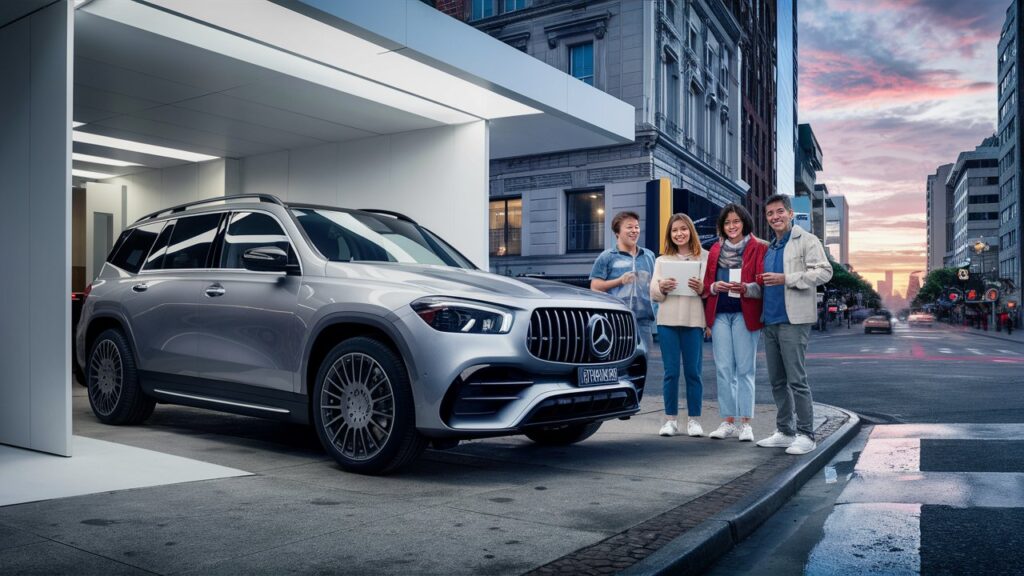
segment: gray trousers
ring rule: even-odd
[[[777,410],[777,429],[784,434],[791,435],[798,433],[813,438],[813,401],[805,370],[805,355],[810,333],[811,324],[777,324],[764,326],[765,349],[768,374]]]

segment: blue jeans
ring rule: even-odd
[[[725,313],[716,315],[712,328],[713,348],[717,374],[717,386],[720,415],[723,419],[731,417],[753,418],[757,346],[761,330],[748,331],[742,313]]]
[[[657,327],[664,368],[663,393],[666,416],[676,416],[678,412],[680,357],[682,357],[686,389],[687,408],[689,417],[699,417],[701,413],[703,392],[702,377],[702,362],[703,328],[658,325]]]

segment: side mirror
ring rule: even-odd
[[[267,272],[282,272],[293,273],[297,271],[298,267],[293,265],[289,265],[287,252],[275,246],[265,246],[245,250],[242,258],[244,267],[248,270]]]

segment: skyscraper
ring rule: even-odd
[[[926,188],[927,248],[927,272],[946,267],[946,259],[952,255],[952,244],[954,236],[952,230],[952,193],[946,182],[954,164],[945,164],[937,168],[936,173],[928,176]]]
[[[1021,51],[1018,45],[1022,28],[1019,0],[1013,0],[1007,10],[998,47],[998,81],[997,104],[998,108],[999,168],[999,223],[997,232],[999,253],[998,262],[998,278],[1011,280],[1014,289],[1004,295],[1004,301],[1021,300],[1021,282],[1024,278],[1024,260],[1021,256],[1021,244],[1024,233],[1020,211],[1024,201],[1020,155],[1024,142],[1019,124],[1022,81],[1021,72]]]

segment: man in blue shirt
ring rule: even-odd
[[[763,447],[785,447],[788,454],[806,454],[816,448],[813,432],[813,401],[805,370],[805,356],[811,326],[816,319],[816,288],[832,279],[832,267],[818,238],[799,227],[792,227],[793,214],[790,198],[782,193],[767,198],[765,209],[767,220],[775,235],[765,254],[762,293],[766,361],[773,394],[778,411],[776,432],[756,444]]]
[[[655,315],[650,294],[650,283],[654,268],[655,257],[652,251],[637,245],[640,234],[639,214],[629,211],[622,211],[614,217],[611,224],[612,230],[616,237],[616,246],[601,253],[595,261],[590,277],[591,281],[590,288],[596,291],[606,292],[622,300],[634,313],[638,322],[637,329],[642,338],[648,352],[652,349],[653,343],[652,337]]]

